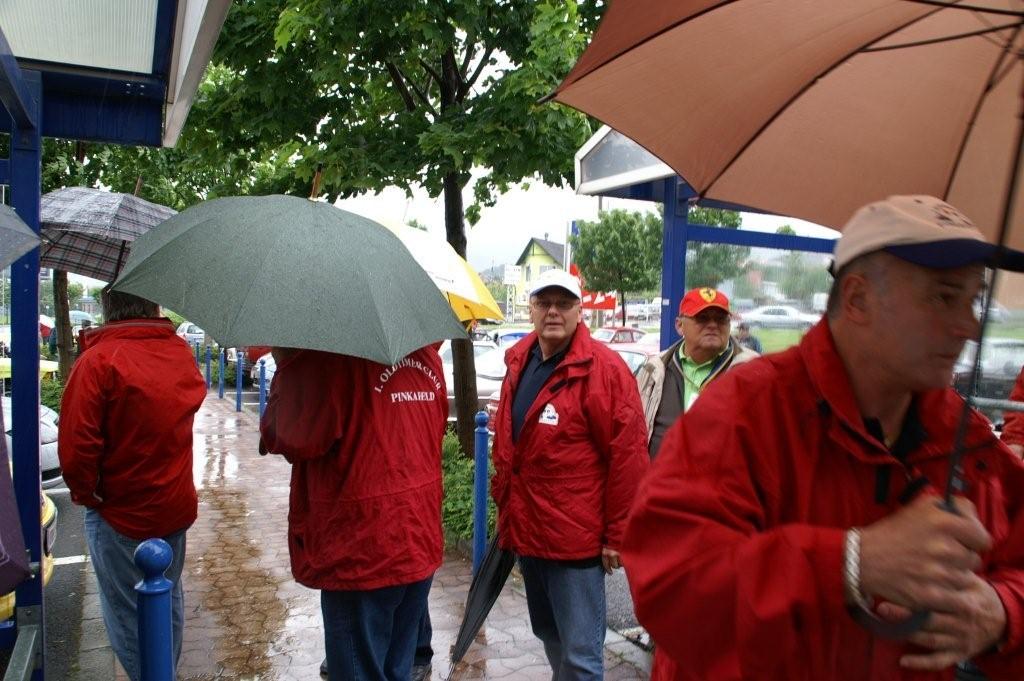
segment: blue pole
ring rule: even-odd
[[[208,391],[212,385],[212,370],[211,366],[212,354],[212,346],[206,346],[205,367],[206,384]]]
[[[143,573],[143,579],[135,585],[138,617],[138,628],[141,681],[172,681],[174,677],[174,662],[172,656],[172,631],[171,590],[174,584],[163,575],[173,559],[173,550],[163,539],[148,539],[137,546],[134,555],[135,564]]]
[[[239,412],[242,410],[242,389],[243,367],[244,352],[240,350],[236,354],[236,411]]]
[[[475,433],[474,491],[473,561],[473,575],[477,573],[485,553],[487,538],[487,505],[488,483],[488,432],[487,428],[488,418],[487,412],[480,410],[475,417],[476,426]]]
[[[14,433],[11,453],[15,494],[21,527],[31,562],[42,564],[42,545],[39,458],[40,437],[39,426],[39,249],[35,248],[11,265],[12,314],[11,319],[12,401],[10,426]],[[25,104],[29,107],[34,124],[21,125],[11,119],[10,166],[11,204],[23,221],[34,231],[39,231],[42,144],[39,125],[43,104],[40,72],[22,70],[21,75],[29,97]],[[36,578],[19,584],[16,594],[16,626],[44,623],[45,619],[42,579]],[[45,656],[39,654],[31,678],[35,681],[43,680]],[[46,629],[40,626],[40,650],[46,650]]]
[[[266,374],[265,359],[260,359],[259,364],[259,415],[261,419],[263,416],[266,404],[267,391],[266,390]]]
[[[678,307],[685,292],[685,268],[688,233],[688,206],[684,203],[680,209],[680,199],[687,198],[679,195],[679,177],[674,175],[664,180],[664,203],[662,301],[660,332],[660,343],[662,351],[680,338],[675,326]]]
[[[218,356],[218,390],[219,398],[223,400],[225,393],[225,370],[226,366],[225,361],[225,348],[220,348]]]

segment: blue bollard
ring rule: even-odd
[[[218,388],[219,398],[223,400],[225,393],[225,369],[226,365],[225,360],[225,349],[221,348],[218,357],[218,382],[219,386]]]
[[[242,391],[243,369],[243,362],[245,354],[243,351],[238,351],[236,355],[236,411],[238,412],[242,411]]]
[[[260,359],[259,364],[259,415],[261,420],[265,410],[267,393],[266,388],[266,382],[265,359]]]
[[[474,502],[473,549],[473,574],[476,574],[485,555],[487,539],[487,505],[488,483],[488,416],[486,411],[478,411],[475,418],[476,425],[475,434],[474,473]]]
[[[173,556],[172,548],[162,539],[148,539],[137,546],[134,555],[134,562],[143,573],[143,579],[135,585],[138,614],[138,627],[141,681],[172,681],[174,677],[171,600],[171,590],[174,584],[164,576],[164,572],[171,563]]]
[[[212,346],[206,346],[205,366],[206,386],[208,391],[212,385],[212,370],[211,366],[212,354]]]

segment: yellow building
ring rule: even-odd
[[[516,286],[516,318],[520,319],[528,315],[528,298],[526,294],[532,284],[542,273],[552,269],[564,269],[564,260],[565,248],[564,244],[550,241],[545,239],[531,238],[521,254],[515,264],[521,267],[520,281]]]

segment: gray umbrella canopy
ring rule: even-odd
[[[466,337],[445,298],[393,232],[370,220],[325,204],[301,198],[278,196],[217,198],[190,208],[138,239],[114,288],[150,299],[191,319],[224,345],[269,345],[322,350],[366,358],[390,366],[415,349],[446,338]]]
[[[44,241],[40,255],[40,266],[59,269],[107,281],[115,279],[119,269],[126,261],[134,240],[154,227],[176,214],[175,210],[131,195],[84,187],[68,187],[49,192],[41,198],[40,217],[41,231]]]
[[[5,205],[0,204],[0,268],[6,267],[39,244],[39,237],[24,222],[13,209]]]

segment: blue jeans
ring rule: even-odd
[[[409,681],[419,634],[421,620],[426,609],[432,577],[410,584],[365,591],[321,591],[321,602],[324,624],[328,668],[330,681]]]
[[[422,666],[431,664],[434,652],[431,645],[432,635],[432,626],[429,613],[429,606],[424,611],[418,629],[417,643],[414,656],[414,666]]]
[[[543,642],[546,655],[553,671],[552,681],[603,680],[603,649],[606,627],[605,575],[601,565],[585,568],[569,566],[565,562],[520,556],[519,562],[525,586],[528,608],[533,632]]]
[[[132,681],[139,681],[141,674],[140,666],[136,593],[134,587],[143,577],[142,572],[134,565],[133,553],[141,541],[120,534],[109,525],[95,509],[85,509],[85,532],[91,560],[97,578],[102,614],[110,643],[119,661]],[[163,537],[173,551],[172,562],[164,574],[172,583],[171,600],[173,645],[172,659],[176,665],[180,655],[184,617],[183,592],[181,579],[186,547],[186,529]]]

